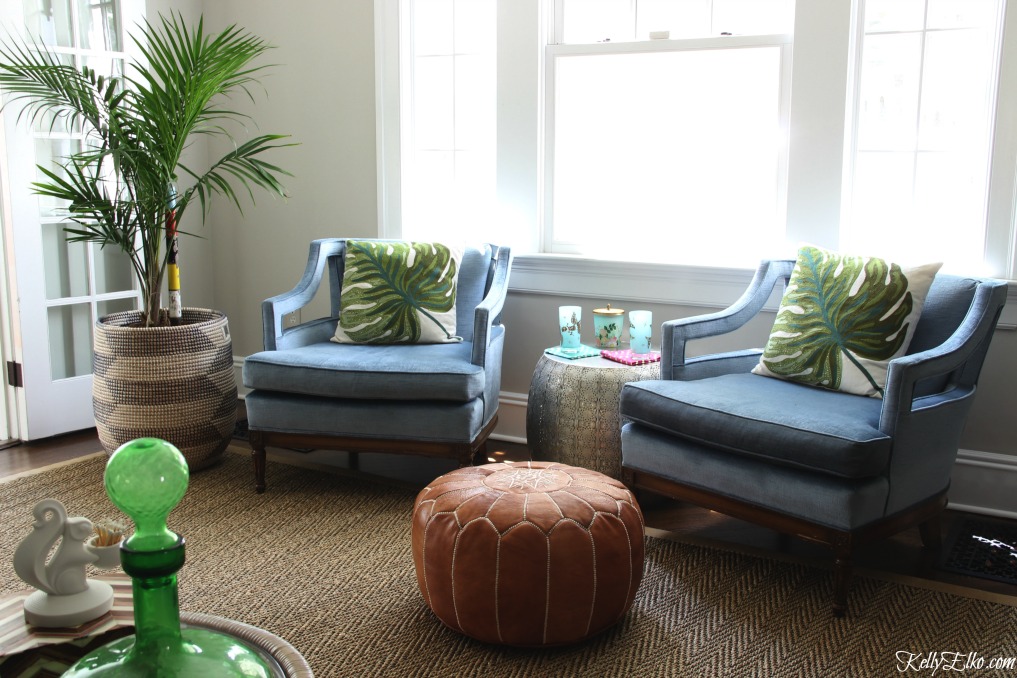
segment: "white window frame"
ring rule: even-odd
[[[542,0],[516,0],[498,3],[498,209],[489,218],[523,225],[530,247],[517,247],[510,289],[524,292],[602,300],[657,302],[712,308],[726,306],[740,295],[754,272],[746,269],[618,262],[538,252],[545,237],[545,126],[544,109],[547,45],[553,42],[553,2]],[[784,242],[775,244],[790,256],[800,241],[836,249],[846,196],[847,155],[853,142],[849,130],[859,42],[860,0],[797,1],[795,11],[794,57],[791,67],[790,129],[786,179],[786,229]],[[1017,118],[1017,0],[1008,0],[994,131],[986,246],[1003,276],[1017,281],[1017,127],[1011,122]],[[409,0],[375,0],[379,176],[379,234],[399,238],[399,52],[400,6]],[[1017,328],[1017,282],[1013,283],[1001,326]]]
[[[790,86],[792,57],[792,37],[788,35],[760,35],[756,36],[729,36],[713,38],[599,43],[574,45],[566,44],[547,45],[544,63],[545,82],[544,93],[545,134],[544,155],[544,197],[554,197],[555,105],[557,61],[559,57],[684,52],[700,50],[718,51],[758,47],[780,47],[780,91],[778,95],[778,124],[785,139],[778,156],[776,192],[778,202],[775,216],[780,222],[786,218],[786,201],[788,149],[787,139],[790,105]],[[553,200],[547,199],[543,216],[543,253],[582,254],[582,246],[560,239],[555,235]]]

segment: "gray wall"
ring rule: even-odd
[[[230,206],[218,205],[204,230],[207,242],[188,241],[183,267],[185,303],[211,305],[229,314],[236,356],[244,356],[261,349],[260,303],[265,298],[292,288],[302,271],[309,239],[328,236],[376,236],[378,217],[377,157],[375,143],[374,35],[373,0],[344,0],[337,2],[242,0],[191,1],[161,0],[148,5],[181,7],[188,12],[203,8],[211,28],[237,23],[277,46],[270,59],[280,65],[265,83],[267,94],[254,105],[239,104],[253,116],[262,132],[290,133],[301,146],[278,153],[277,161],[296,175],[287,182],[291,198],[285,201],[263,198],[240,214]],[[997,331],[963,443],[966,449],[1017,454],[1017,420],[1013,385],[1017,372],[1017,332]],[[579,303],[587,314],[603,303],[546,295],[512,293],[504,313],[508,333],[503,385],[505,391],[526,394],[532,370],[543,348],[557,342],[554,318],[558,304]],[[738,336],[693,349],[698,352],[763,344],[773,316],[760,318]],[[666,318],[685,317],[712,309],[639,303],[654,312],[655,325]],[[317,303],[312,316],[321,315],[325,305]],[[614,306],[637,308],[632,302],[618,302]]]

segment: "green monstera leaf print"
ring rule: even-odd
[[[360,343],[413,343],[422,341],[454,341],[454,319],[439,318],[455,309],[456,295],[457,261],[449,247],[436,243],[347,241],[346,268],[343,281],[340,327],[353,342]]]
[[[899,266],[880,259],[832,255],[819,249],[805,248],[800,254],[762,359],[766,368],[778,376],[826,388],[839,389],[844,372],[844,359],[848,360],[858,368],[878,394],[882,395],[882,388],[858,359],[885,361],[893,357],[905,342],[913,301],[906,277]]]

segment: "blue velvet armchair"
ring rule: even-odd
[[[511,249],[487,244],[467,248],[460,263],[456,303],[456,334],[462,337],[462,342],[438,344],[340,344],[330,341],[338,323],[344,266],[345,238],[313,240],[304,274],[294,289],[262,302],[264,350],[248,357],[243,366],[243,384],[253,390],[245,397],[257,492],[264,492],[266,446],[349,451],[353,467],[360,452],[384,452],[457,459],[461,465],[468,465],[485,452],[486,441],[496,426],[505,328],[499,319],[506,296],[511,260]],[[330,315],[284,329],[283,317],[309,304],[327,274],[330,292]]]
[[[938,274],[933,282],[907,354],[890,362],[883,399],[828,390],[750,373],[762,350],[749,350],[687,358],[686,349],[689,341],[720,335],[741,327],[761,310],[777,283],[787,284],[795,261],[763,261],[746,293],[729,308],[722,312],[663,323],[661,380],[626,384],[621,397],[623,474],[630,486],[675,498],[832,547],[835,556],[833,610],[838,616],[846,612],[853,547],[918,524],[926,547],[939,547],[940,524],[961,433],[975,394],[980,370],[1008,291],[1001,281]]]

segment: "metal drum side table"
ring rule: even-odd
[[[660,362],[631,366],[609,360],[599,356],[572,360],[563,359],[545,353],[540,357],[533,374],[528,397],[526,426],[528,446],[533,459],[558,462],[594,470],[614,478],[621,478],[621,454],[619,400],[624,383],[659,378]]]

